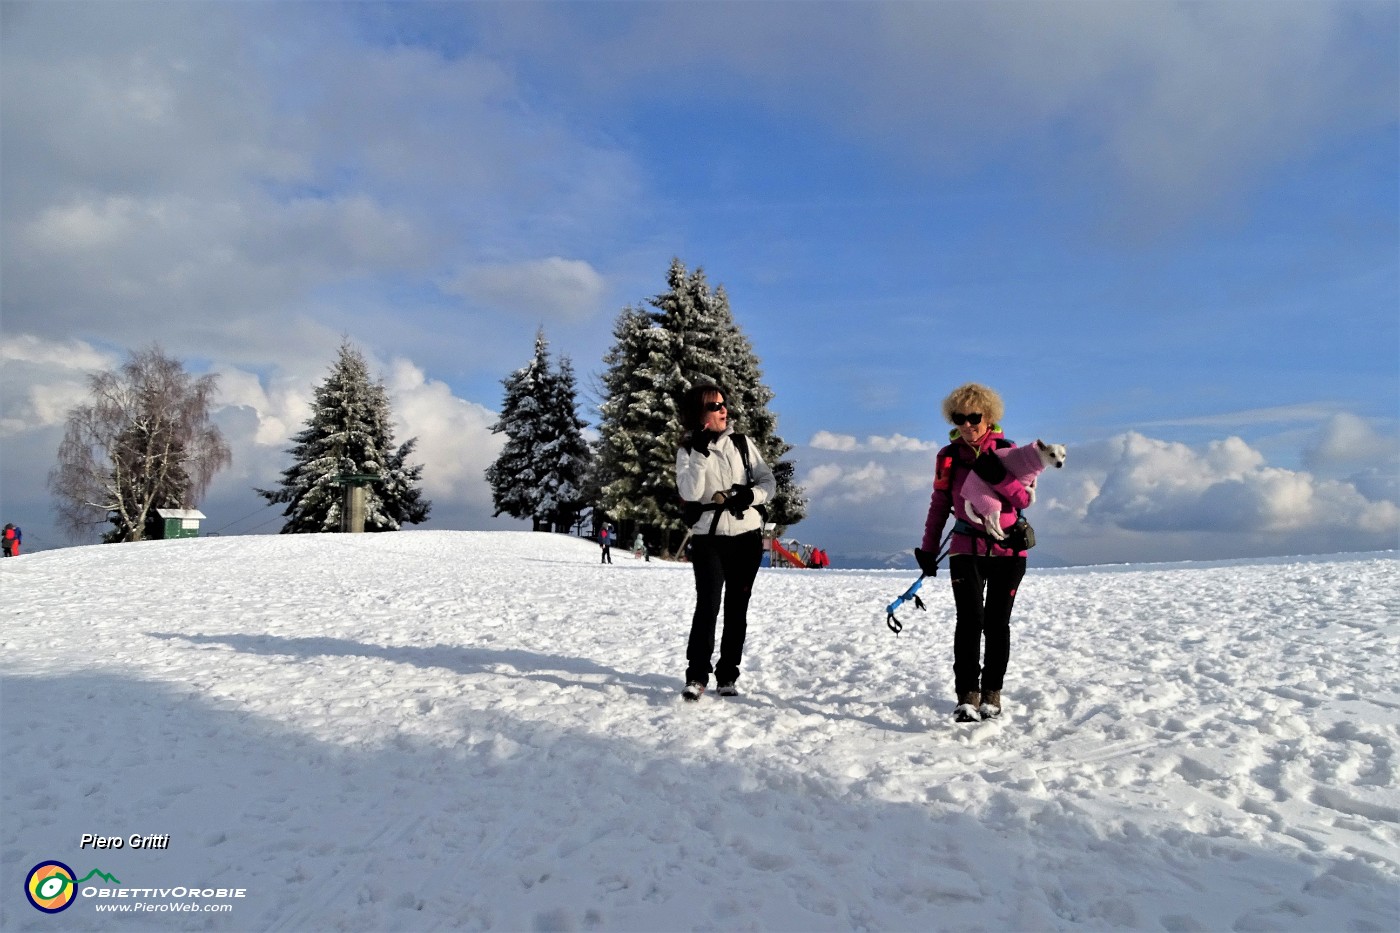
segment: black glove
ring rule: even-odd
[[[937,558],[936,553],[925,551],[919,548],[914,548],[914,555],[919,566],[924,575],[929,576],[937,576]]]
[[[703,456],[708,456],[710,445],[720,438],[719,432],[703,429],[691,433],[685,445],[686,448]]]
[[[684,523],[688,526],[694,526],[705,512],[701,504],[697,502],[684,501],[682,504],[682,516]]]
[[[752,489],[737,485],[730,490],[725,502],[726,509],[737,518],[742,517],[743,513],[753,504],[754,496]]]
[[[990,485],[994,486],[1002,482],[1007,477],[1007,470],[1001,458],[991,451],[984,451],[977,457],[972,466],[974,473]]]

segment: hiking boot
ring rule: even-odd
[[[727,682],[718,685],[717,692],[719,696],[728,697],[735,697],[739,694],[735,682]]]
[[[962,722],[976,722],[981,720],[981,715],[979,711],[979,706],[981,699],[979,691],[970,691],[961,695],[959,703],[954,712],[955,721]]]
[[[999,717],[1002,711],[1000,696],[1000,691],[989,691],[982,694],[979,712],[982,719],[987,720]]]
[[[698,701],[705,690],[705,685],[699,682],[691,681],[686,684],[682,691],[682,696],[686,701],[693,702]]]

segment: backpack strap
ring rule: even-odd
[[[732,433],[731,439],[738,451],[746,474],[747,486],[751,489],[756,485],[752,471],[748,439],[744,434]],[[758,513],[763,523],[767,523],[770,510],[769,506],[766,504],[753,506]]]
[[[732,433],[731,439],[739,453],[743,465],[745,470],[748,484],[750,487],[754,484],[751,467],[748,440],[745,435],[737,433]]]
[[[730,434],[731,441],[739,453],[746,475],[747,486],[751,488],[755,485],[752,472],[748,440],[745,435],[735,432]],[[727,507],[722,503],[696,503],[702,512],[713,511],[714,515],[708,534],[713,536],[716,532],[720,514]],[[766,509],[762,506],[755,506],[763,520],[766,521]]]

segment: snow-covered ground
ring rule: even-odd
[[[7,930],[1070,930],[1400,930],[1400,591],[1396,553],[1219,564],[1032,570],[1019,594],[1003,721],[959,726],[949,720],[952,606],[944,576],[924,585],[927,614],[906,606],[904,636],[886,630],[882,609],[913,580],[910,572],[763,570],[756,585],[742,697],[683,704],[678,696],[693,591],[688,566],[636,561],[622,549],[606,567],[588,542],[530,533],[411,532],[389,535],[220,538],[55,550],[0,562],[1,771],[0,926]],[[88,877],[62,915],[41,914],[20,894],[31,868],[53,859]],[[82,847],[83,834],[123,838],[121,850]],[[130,836],[169,836],[167,848],[132,848]]]

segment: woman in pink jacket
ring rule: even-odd
[[[1026,551],[1008,548],[988,537],[977,521],[967,513],[961,486],[972,472],[984,479],[1004,502],[1001,519],[1004,530],[1017,522],[1017,511],[1030,505],[1033,496],[1009,473],[993,451],[1015,445],[1003,437],[999,423],[1005,409],[999,394],[987,387],[972,382],[954,390],[942,403],[943,416],[954,426],[952,443],[938,451],[933,491],[921,546],[914,552],[925,575],[936,575],[936,558],[950,514],[955,520],[949,546],[949,571],[956,610],[954,642],[955,720],[966,721],[994,718],[1001,714],[1001,692],[1010,654],[1010,618],[1017,590],[1026,570]]]

